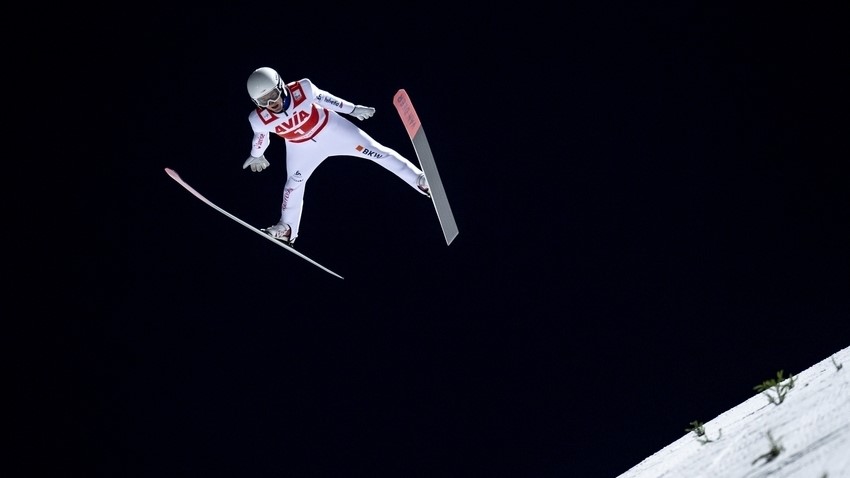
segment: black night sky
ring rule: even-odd
[[[846,75],[837,14],[822,8],[735,7],[712,3],[618,5],[590,2],[548,10],[521,5],[501,8],[396,12],[271,10],[139,12],[131,23],[105,22],[92,27],[75,54],[80,66],[63,72],[69,83],[91,86],[81,106],[93,116],[68,128],[86,130],[85,154],[68,168],[74,191],[63,207],[87,233],[68,239],[61,254],[73,266],[57,297],[70,303],[63,314],[46,313],[33,330],[45,351],[25,369],[30,395],[43,404],[27,435],[51,476],[122,477],[204,476],[251,477],[615,477],[683,435],[691,420],[707,421],[757,393],[752,388],[779,370],[794,374],[848,345],[850,308]],[[194,198],[163,172],[169,166],[213,202],[259,228],[275,224],[286,171],[283,140],[271,139],[268,170],[258,174],[240,168],[251,148],[246,76],[261,65],[276,68],[287,82],[304,78],[349,101],[377,108],[374,118],[356,123],[379,141],[418,162],[391,98],[402,87],[409,93],[428,137],[461,234],[446,247],[432,204],[379,166],[357,158],[331,157],[316,170],[307,187],[298,249],[346,278],[341,281],[257,236]]]

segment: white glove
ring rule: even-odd
[[[357,105],[354,109],[350,115],[355,117],[362,121],[362,120],[370,118],[375,112],[375,108]]]
[[[270,163],[265,159],[264,154],[259,157],[255,157],[251,156],[245,161],[243,165],[243,169],[247,168],[250,165],[252,172],[258,172],[262,171],[269,166]]]

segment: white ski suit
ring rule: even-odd
[[[379,143],[349,120],[337,113],[353,114],[356,105],[319,88],[307,78],[286,84],[289,91],[281,113],[275,113],[263,107],[258,107],[248,115],[253,134],[251,157],[260,158],[269,146],[271,133],[285,139],[287,178],[283,190],[280,221],[291,226],[291,241],[297,238],[301,220],[306,182],[317,167],[330,156],[349,156],[365,158],[382,166],[400,178],[417,191],[424,194],[416,185],[422,170],[394,150]]]

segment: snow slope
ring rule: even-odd
[[[692,431],[645,459],[617,478],[753,478],[760,477],[783,478],[850,478],[850,346],[838,352],[794,376],[793,387],[788,388],[788,370],[778,385],[786,386],[784,400],[777,405],[771,402],[765,392],[759,393],[703,425],[704,435],[700,437]],[[771,388],[767,393],[776,399],[775,389]]]

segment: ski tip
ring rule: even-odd
[[[175,179],[179,178],[178,174],[172,169],[167,167],[163,169],[165,170],[165,172],[170,176]]]

